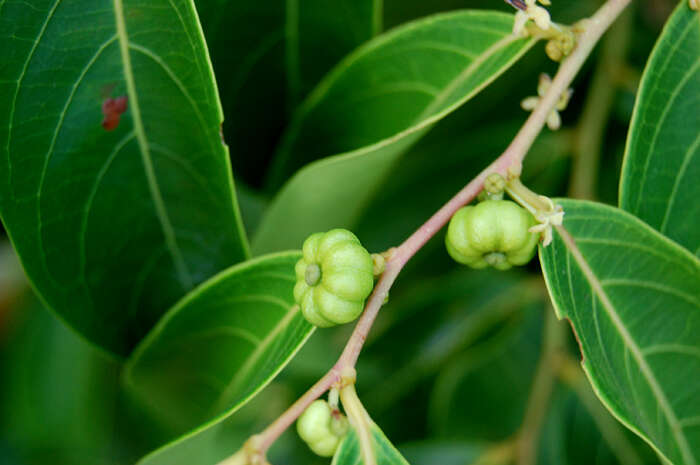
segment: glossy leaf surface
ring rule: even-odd
[[[376,38],[343,60],[318,86],[299,109],[282,142],[275,161],[272,183],[278,185],[295,170],[308,162],[332,155],[337,155],[304,167],[283,187],[264,218],[252,244],[256,254],[297,246],[309,233],[352,225],[398,158],[435,123],[462,104],[491,82],[532,46],[533,42],[512,37],[512,15],[480,11],[463,11],[434,16],[408,24]],[[287,234],[282,235],[275,233],[283,227]]]
[[[589,202],[562,200],[561,204],[565,210],[564,225],[570,236],[555,232],[552,245],[539,251],[548,287],[559,316],[569,318],[578,338],[583,355],[583,366],[597,394],[612,413],[623,423],[645,439],[673,464],[695,464],[700,460],[700,384],[688,381],[700,379],[700,261],[689,252],[622,210]]]
[[[130,391],[162,421],[180,433],[214,420],[218,421],[239,408],[261,389],[282,369],[312,332],[312,327],[303,317],[293,300],[294,266],[300,255],[297,251],[268,256],[242,263],[215,276],[186,296],[165,316],[137,349],[127,365],[126,384]]]
[[[223,118],[203,38],[190,0],[94,0],[21,2],[10,0],[1,4],[0,25],[3,55],[0,78],[0,215],[31,281],[50,308],[92,342],[118,355],[126,355],[169,307],[196,284],[247,256],[247,248],[234,195],[227,148],[221,142],[218,129]],[[109,131],[102,126],[107,97],[127,97],[125,111],[117,117],[110,111]]]
[[[700,141],[700,16],[689,8],[686,2],[681,2],[667,23],[646,66],[640,87],[630,129],[620,187],[620,206],[688,249],[696,256],[700,256],[700,228],[695,220],[700,217]]]

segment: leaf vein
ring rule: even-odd
[[[116,40],[116,35],[113,35],[99,46],[96,51],[81,71],[73,85],[59,116],[56,127],[53,132],[52,138],[46,153],[39,180],[37,191],[37,204],[36,208],[37,218],[37,249],[43,252],[40,254],[48,275],[48,266],[46,262],[46,255],[43,251],[43,237],[41,232],[44,226],[42,218],[41,199],[45,180],[50,160],[52,157],[56,141],[62,130],[65,117],[79,86],[87,73],[98,59],[106,48]]]
[[[647,173],[654,149],[655,148],[662,123],[666,118],[674,100],[678,97],[679,91],[686,79],[692,73],[688,73],[676,86],[671,94],[671,97],[666,100],[666,104],[660,118],[654,123],[654,132],[648,151],[648,155],[646,159],[644,168],[642,172],[642,177],[639,184],[639,194],[634,211],[638,212],[643,197],[642,192],[646,183]],[[693,22],[689,22],[687,28],[674,44],[668,53],[666,61],[657,74],[663,75],[671,62],[673,61],[672,58],[685,38],[692,29]],[[700,62],[699,58],[696,64]]]
[[[650,288],[666,294],[675,296],[684,300],[691,304],[700,308],[700,301],[694,296],[681,291],[681,290],[652,281],[637,280],[622,278],[612,278],[600,281],[603,287],[611,287],[620,286],[633,287]]]
[[[646,347],[641,350],[644,355],[651,355],[665,353],[680,353],[695,356],[700,358],[700,347],[695,347],[690,345],[684,344],[653,344],[653,345]]]
[[[195,113],[202,129],[206,132],[206,124],[199,108],[192,96],[182,82],[162,59],[162,58],[148,48],[139,44],[129,41],[129,48],[140,52],[150,58],[162,68],[166,74],[172,81],[188,102]]]
[[[287,313],[264,338],[250,355],[218,397],[214,403],[213,410],[218,412],[239,386],[244,379],[248,376],[258,361],[275,340],[282,330],[287,327],[300,310],[299,306],[295,305],[290,307]]]
[[[660,228],[660,232],[665,233],[670,215],[680,184],[681,180],[685,175],[687,169],[693,157],[698,151],[700,147],[700,132],[693,143],[689,147],[684,156],[683,162],[678,172],[670,195],[667,203],[663,220]],[[700,60],[698,60],[697,64],[700,64]]]
[[[108,156],[100,169],[90,190],[83,212],[80,224],[79,242],[80,250],[80,275],[85,283],[86,278],[85,274],[86,260],[86,248],[85,243],[88,219],[91,207],[99,187],[104,177],[116,156],[135,136],[135,132],[132,130],[123,137],[115,146],[112,151]]]
[[[577,244],[582,244],[586,243],[591,244],[600,244],[624,248],[640,250],[664,259],[665,260],[669,260],[669,255],[662,253],[655,248],[633,243],[608,239],[594,238],[590,237],[588,238],[582,237],[576,239]],[[697,273],[699,269],[690,267],[686,263],[674,260],[673,263],[683,267],[691,273]]]
[[[696,461],[687,439],[683,432],[676,415],[672,408],[664,391],[638,345],[620,317],[597,276],[581,253],[573,239],[563,227],[559,226],[557,230],[564,241],[570,253],[574,258],[587,280],[592,291],[601,301],[603,308],[620,335],[621,340],[634,358],[657,401],[658,407],[663,413],[687,465],[695,465]]]
[[[127,88],[130,99],[130,106],[133,116],[133,122],[139,144],[142,161],[153,201],[157,217],[160,223],[166,245],[172,257],[180,282],[185,289],[191,288],[193,284],[192,278],[177,243],[173,227],[170,221],[155,174],[145,129],[142,121],[129,50],[129,42],[124,15],[122,0],[113,0],[119,42]]]
[[[57,0],[49,11],[45,20],[39,32],[38,36],[34,42],[25,62],[19,77],[17,83],[10,107],[10,110],[8,118],[8,133],[6,143],[6,147],[8,163],[8,185],[12,186],[12,167],[10,151],[10,146],[17,99],[24,78],[28,69],[30,63],[33,58],[37,48],[43,37],[49,23],[53,17],[55,11],[62,0]]]

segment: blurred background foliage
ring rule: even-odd
[[[586,465],[659,463],[647,445],[617,424],[594,396],[577,365],[578,350],[565,323],[554,322],[536,260],[524,270],[496,274],[469,271],[448,259],[440,233],[409,264],[397,282],[360,358],[358,390],[373,418],[413,465],[499,463],[499,447],[534,425],[541,425],[535,461],[540,464],[577,464]],[[120,388],[121,364],[96,351],[45,309],[32,294],[4,234],[0,233],[0,463],[11,465],[50,464],[92,465],[132,463],[159,443],[165,432],[127,399]],[[196,0],[208,42],[226,116],[222,131],[229,145],[243,219],[250,235],[279,187],[266,182],[276,146],[293,109],[342,55],[333,51],[349,49],[369,39],[378,30],[367,30],[363,36],[335,34],[339,44],[324,43],[324,29],[345,27],[320,18],[304,26],[310,33],[302,39],[318,45],[314,56],[301,57],[303,74],[295,77],[292,89],[284,72],[283,48],[273,37],[252,60],[249,43],[259,41],[255,27],[232,29],[227,18],[249,14],[234,0]],[[527,160],[523,178],[537,191],[550,196],[578,195],[614,204],[626,134],[640,74],[662,25],[675,3],[670,0],[642,0],[595,53],[577,79],[572,103],[563,114],[564,128],[555,133],[544,130]],[[371,251],[380,251],[400,242],[448,198],[506,147],[527,115],[518,107],[521,99],[534,93],[539,72],[555,73],[556,67],[538,47],[469,103],[439,123],[405,155],[375,197],[354,230]],[[350,326],[317,332],[282,374],[249,404],[222,424],[211,444],[213,458],[231,453],[242,440],[274,419],[333,364],[351,330]],[[468,8],[512,10],[500,0],[384,0],[383,30],[440,11]],[[293,432],[287,432],[271,451],[270,461],[276,465],[327,463],[309,453]],[[601,2],[597,0],[555,0],[550,10],[555,21],[567,23],[590,14]],[[600,153],[600,162],[579,187],[569,182],[576,154],[590,149]],[[549,386],[535,379],[540,359],[567,365]],[[556,354],[568,354],[563,361],[548,359],[549,350],[541,344],[545,331],[559,331],[562,339]],[[259,6],[258,21],[280,21],[284,14],[281,1]],[[537,407],[537,393],[552,392],[543,406]],[[303,7],[323,9],[323,1],[311,0]],[[196,456],[183,463],[196,464]]]

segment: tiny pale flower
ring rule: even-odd
[[[560,205],[555,205],[549,197],[542,196],[538,197],[549,206],[546,211],[539,211],[534,215],[539,224],[536,225],[529,228],[529,232],[534,233],[541,233],[543,240],[542,244],[545,248],[552,242],[553,238],[552,228],[563,224],[563,218],[565,213]]]
[[[533,111],[536,106],[539,102],[540,98],[538,97],[533,96],[525,98],[521,103],[521,106],[524,110],[529,111]]]
[[[558,130],[561,126],[561,116],[557,110],[552,110],[547,117],[546,122],[547,125],[550,130]]]
[[[559,112],[565,109],[573,92],[572,89],[567,89],[560,97],[554,109],[549,114],[546,120],[547,126],[552,130],[558,130],[561,126],[561,118]],[[543,73],[540,76],[537,90],[538,96],[533,96],[525,98],[521,103],[521,107],[527,111],[532,111],[539,103],[541,99],[547,92],[551,85],[551,79],[547,74]]]

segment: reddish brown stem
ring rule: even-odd
[[[609,0],[587,21],[585,29],[578,38],[577,47],[561,65],[549,88],[509,146],[501,155],[454,196],[393,252],[387,261],[385,270],[375,287],[358,322],[339,359],[332,369],[275,421],[256,437],[259,445],[257,452],[262,458],[274,442],[310,404],[339,380],[343,371],[354,367],[368,334],[392,284],[404,266],[422,246],[446,224],[457,210],[475,198],[482,189],[485,178],[491,173],[496,172],[507,178],[511,174],[518,175],[524,158],[545,124],[548,115],[555,107],[560,96],[569,86],[600,37],[632,0]]]

